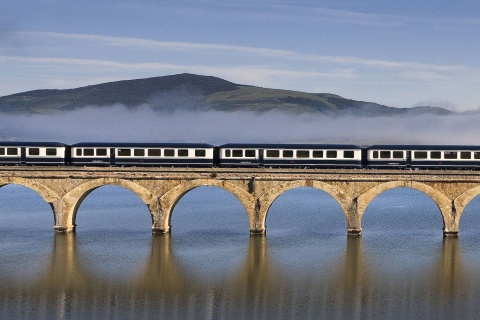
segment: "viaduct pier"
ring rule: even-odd
[[[460,219],[466,205],[480,193],[480,172],[474,171],[401,170],[343,169],[290,169],[268,168],[158,168],[136,167],[40,167],[5,166],[0,168],[0,187],[10,184],[22,185],[33,189],[52,207],[54,218],[54,229],[59,232],[75,232],[76,213],[83,200],[94,190],[105,185],[115,185],[131,190],[143,201],[151,213],[153,233],[169,233],[171,216],[176,204],[188,191],[201,186],[213,186],[221,188],[233,194],[243,205],[248,217],[251,234],[265,234],[267,216],[270,207],[277,197],[288,190],[299,187],[312,187],[326,192],[338,202],[345,215],[348,236],[359,236],[362,232],[362,217],[368,205],[376,196],[389,189],[401,187],[413,188],[426,194],[436,203],[443,218],[443,236],[458,236]]]

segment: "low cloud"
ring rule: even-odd
[[[480,120],[480,113],[459,114],[448,116],[440,116],[424,115],[412,117],[385,117],[363,118],[348,116],[334,118],[323,115],[301,114],[295,115],[277,112],[258,114],[252,112],[186,111],[176,111],[163,114],[156,112],[146,105],[133,111],[119,105],[106,108],[98,108],[90,107],[62,113],[45,115],[24,115],[4,114],[0,119],[0,140],[37,141],[55,141],[67,143],[88,142],[204,142],[218,145],[231,142],[274,143],[350,143],[363,145],[370,144],[463,144],[480,145],[480,138],[478,134],[478,124]]]

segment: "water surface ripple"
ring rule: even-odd
[[[479,217],[480,201],[476,198],[466,209],[460,221],[460,238],[443,238],[441,215],[434,202],[421,192],[405,188],[389,190],[375,199],[366,210],[363,221],[363,237],[346,237],[346,222],[340,206],[326,193],[311,188],[300,188],[289,191],[276,200],[267,216],[267,236],[249,236],[247,216],[239,201],[231,194],[215,187],[202,187],[189,192],[177,205],[172,216],[172,234],[156,236],[150,234],[151,221],[147,208],[132,192],[118,187],[108,186],[97,189],[88,196],[78,210],[76,234],[54,234],[52,209],[34,192],[18,185],[0,188],[0,314],[1,318],[74,319],[94,318],[177,319],[349,319],[418,319],[476,318],[480,312],[480,246]]]

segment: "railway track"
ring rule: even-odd
[[[480,171],[468,170],[403,170],[399,169],[395,170],[363,169],[345,169],[335,168],[327,169],[323,168],[319,169],[279,168],[200,168],[178,167],[135,167],[131,166],[119,167],[114,166],[110,167],[83,167],[61,166],[0,166],[0,175],[5,176],[12,174],[28,175],[38,173],[65,174],[69,175],[84,174],[107,175],[115,173],[120,174],[156,175],[161,174],[180,174],[184,175],[193,174],[205,174],[212,177],[219,175],[250,175],[254,176],[273,175],[312,176],[327,176],[331,175],[338,176],[350,176],[354,175],[363,176],[393,176],[432,177],[434,176],[446,178],[450,176],[456,178],[461,177],[480,178]]]

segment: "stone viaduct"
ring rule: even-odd
[[[55,221],[54,229],[59,232],[74,232],[77,210],[87,195],[97,188],[107,185],[116,185],[131,190],[145,203],[151,213],[153,233],[169,233],[171,216],[176,204],[188,191],[201,186],[215,186],[226,190],[233,194],[243,205],[249,220],[251,234],[265,234],[268,210],[277,197],[288,190],[299,187],[311,187],[325,191],[337,201],[345,214],[348,235],[355,236],[362,235],[362,217],[368,205],[376,196],[389,189],[401,187],[413,188],[426,194],[436,203],[443,218],[443,232],[445,236],[458,236],[460,219],[465,206],[480,193],[480,172],[470,171],[439,171],[377,170],[359,169],[355,170],[335,169],[324,170],[278,169],[259,168],[247,169],[204,168],[200,169],[186,168],[168,168],[110,167],[105,168],[65,167],[6,167],[0,167],[0,187],[9,184],[16,184],[28,187],[36,191],[52,207]]]

